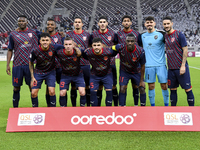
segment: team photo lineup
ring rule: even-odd
[[[144,20],[145,32],[141,33],[132,29],[132,17],[128,15],[124,15],[121,20],[123,28],[115,32],[108,28],[108,20],[106,16],[100,16],[98,19],[98,30],[94,31],[90,34],[83,29],[83,23],[82,18],[78,16],[74,17],[73,24],[74,30],[67,33],[56,31],[56,21],[52,18],[48,18],[46,22],[46,32],[42,32],[35,29],[27,28],[28,20],[25,15],[19,15],[16,19],[18,27],[10,33],[9,39],[6,71],[8,75],[12,76],[13,94],[13,108],[19,107],[20,97],[20,90],[24,81],[29,87],[31,95],[30,100],[32,103],[32,107],[39,107],[40,97],[38,97],[38,93],[41,88],[42,83],[45,84],[46,92],[42,94],[46,97],[47,107],[56,107],[57,102],[62,107],[67,107],[67,101],[71,101],[72,107],[79,106],[101,106],[103,102],[107,106],[126,106],[126,100],[127,94],[132,95],[134,100],[134,106],[146,106],[146,101],[150,101],[150,106],[156,106],[155,101],[155,88],[156,78],[160,84],[162,92],[163,106],[176,106],[178,99],[177,89],[179,86],[186,92],[188,105],[195,106],[195,100],[191,84],[189,66],[187,62],[188,49],[185,35],[181,31],[173,29],[173,19],[169,16],[164,17],[162,20],[164,31],[157,30],[154,16],[147,16]],[[60,93],[56,96],[55,91],[56,81],[59,85]],[[115,58],[119,57],[120,63],[119,68],[116,68]],[[132,89],[132,93],[127,93],[128,82]],[[13,57],[13,68],[10,67],[12,55]],[[106,93],[105,101],[102,97],[103,92]],[[77,100],[77,90],[80,96],[80,100]],[[117,78],[117,70],[119,70],[119,78]],[[119,83],[119,89],[116,88]],[[67,97],[70,93],[70,99]],[[80,105],[76,103],[80,101]],[[145,94],[148,93],[148,98]]]

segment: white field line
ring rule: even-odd
[[[193,68],[199,70],[200,70],[200,68],[191,66],[189,66],[189,68]]]

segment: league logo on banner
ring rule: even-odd
[[[195,57],[195,52],[188,52],[188,55],[186,56],[191,57]]]
[[[193,125],[192,113],[184,112],[165,112],[164,115],[164,124],[167,125]]]
[[[45,119],[45,113],[20,113],[18,119],[18,124],[16,125],[21,126],[27,126],[40,125],[44,125]]]

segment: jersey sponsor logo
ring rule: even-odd
[[[28,35],[31,39],[32,35],[33,37],[32,33],[28,33]]]
[[[107,40],[108,39],[110,42],[111,40],[111,36],[108,36]]]
[[[132,59],[134,63],[137,59],[137,57],[134,57]]]
[[[76,115],[71,118],[71,123],[74,125],[82,124],[83,125],[92,125],[93,123],[96,124],[101,125],[105,124],[110,125],[115,124],[120,125],[124,124],[129,125],[133,124],[135,116],[136,118],[138,114],[134,113],[131,115],[124,116],[124,117],[120,115],[115,115],[115,112],[112,112],[112,114],[107,116],[99,115],[100,116],[93,115],[89,115],[91,116],[84,115],[80,117],[81,116]]]
[[[87,39],[87,37],[85,36],[83,36],[83,40],[86,41]]]
[[[24,44],[28,44],[30,42],[26,41],[25,40]]]
[[[171,42],[174,42],[175,40],[175,38],[173,36],[171,39]]]
[[[155,41],[158,37],[156,34],[154,37]]]
[[[51,50],[49,53],[48,51],[49,56],[53,56],[53,54]]]
[[[58,42],[58,38],[54,38],[54,42],[57,43]]]
[[[76,61],[77,61],[77,57],[74,57],[73,60]]]
[[[106,56],[104,56],[104,60],[107,61],[108,59],[108,57]]]

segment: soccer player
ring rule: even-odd
[[[69,83],[73,82],[76,86],[76,88],[78,88],[80,96],[80,106],[85,106],[86,101],[85,90],[85,84],[83,76],[83,72],[80,65],[80,61],[81,51],[77,48],[75,46],[73,39],[69,37],[66,37],[64,41],[64,49],[62,49],[57,51],[57,56],[61,63],[62,69],[62,73],[60,83],[60,106],[67,106],[66,93],[69,88]]]
[[[98,106],[97,94],[97,90],[99,87],[100,82],[103,83],[104,88],[105,86],[106,96],[106,106],[112,106],[112,91],[113,79],[112,71],[110,67],[110,62],[111,57],[116,55],[117,53],[113,51],[109,48],[103,48],[103,46],[102,39],[97,37],[98,38],[94,38],[92,42],[92,49],[88,49],[83,52],[82,54],[85,59],[88,59],[92,67],[90,74],[90,91],[91,95],[90,98],[90,102],[92,106]]]
[[[7,66],[6,71],[8,75],[11,75],[10,65],[10,61],[12,57],[13,51],[14,49],[14,56],[12,74],[12,83],[14,88],[13,89],[13,107],[18,107],[20,98],[20,87],[22,86],[23,82],[23,77],[25,77],[25,81],[26,83],[29,87],[31,90],[30,85],[31,77],[29,69],[29,57],[33,46],[38,45],[38,38],[39,34],[37,31],[27,28],[28,20],[27,22],[27,17],[24,15],[20,15],[17,19],[18,27],[18,31],[13,31],[10,33],[9,40],[8,50],[7,57]]]
[[[38,92],[41,87],[43,80],[45,80],[48,87],[50,98],[50,107],[56,107],[55,85],[56,78],[55,75],[55,50],[62,48],[64,47],[61,45],[52,45],[51,42],[51,36],[47,33],[41,33],[40,36],[40,45],[35,46],[35,47],[32,51],[30,57],[29,67],[31,75],[31,85],[32,89],[31,93],[32,105],[34,107],[38,107]],[[36,66],[34,70],[34,62],[36,59]]]
[[[102,15],[99,19],[98,23],[99,29],[98,31],[93,32],[91,40],[92,40],[92,38],[98,37],[102,39],[102,42],[106,48],[107,46],[112,46],[112,45],[117,43],[117,34],[113,31],[107,28],[108,24],[107,17],[103,16]],[[113,85],[112,89],[114,104],[114,106],[118,106],[118,94],[116,85],[117,83],[116,67],[115,64],[115,57],[112,57],[110,63],[112,69],[113,79]],[[101,106],[102,92],[103,86],[100,84],[101,85],[100,88],[97,93],[98,99],[98,106]]]
[[[168,88],[170,88],[170,96],[171,106],[176,106],[177,102],[177,88],[180,84],[183,90],[184,88],[187,95],[188,106],[194,106],[194,95],[193,95],[191,83],[190,78],[189,67],[187,61],[187,57],[188,49],[186,40],[185,35],[181,32],[173,29],[173,23],[171,17],[167,17],[163,18],[163,25],[164,29],[167,33],[165,36],[166,50],[167,54],[168,70]]]
[[[126,106],[126,92],[127,86],[129,79],[132,79],[132,83],[138,86],[139,87],[140,95],[141,106],[145,106],[146,102],[145,84],[144,81],[145,64],[146,62],[145,57],[145,53],[143,49],[136,44],[135,43],[135,38],[134,34],[131,33],[127,35],[126,40],[126,45],[118,44],[116,46],[112,46],[112,49],[118,51],[120,56],[120,77],[119,81],[120,85],[119,100],[119,106]],[[142,72],[138,71],[138,68],[139,64],[141,67],[141,71]]]
[[[51,37],[52,44],[58,44],[62,45],[63,43],[64,38],[57,32],[56,32],[55,28],[56,30],[56,24],[54,20],[55,19],[49,18],[48,17],[47,24],[47,33],[49,33]],[[57,59],[57,57],[55,57],[56,71],[56,80],[59,85],[60,83],[60,81],[62,70],[60,63]],[[48,88],[47,86],[46,92],[46,96],[47,106],[50,107],[50,98]],[[67,95],[66,96],[67,98]]]
[[[81,18],[77,16],[78,17],[75,17],[73,25],[74,27],[74,31],[68,32],[67,35],[68,36],[74,39],[74,42],[78,45],[76,46],[80,47],[84,49],[87,49],[89,45],[89,42],[90,34],[82,29],[83,25],[82,19]],[[89,61],[81,57],[80,64],[83,71],[84,78],[86,86],[86,92],[87,106],[90,106],[90,91],[89,87],[90,73],[90,65]],[[77,96],[76,87],[73,82],[72,84],[71,95],[72,106],[76,106],[76,98]]]
[[[164,33],[165,32],[156,30],[155,27],[156,24],[154,18],[150,16],[145,19],[145,24],[144,24],[147,29],[147,32],[143,33],[139,39],[139,44],[142,45],[145,51],[146,62],[145,67],[145,80],[148,84],[149,90],[148,89],[149,98],[151,106],[155,106],[155,88],[156,76],[157,74],[158,81],[160,84],[164,101],[164,105],[168,107],[169,101],[169,95],[167,87],[167,71],[165,53]]]
[[[118,37],[118,44],[126,44],[126,39],[127,35],[131,33],[135,35],[136,44],[138,42],[138,38],[140,34],[138,31],[135,31],[131,29],[132,21],[132,20],[131,16],[126,15],[122,17],[122,22],[123,30],[118,31],[117,33]],[[133,90],[134,104],[136,106],[138,106],[139,92],[137,85],[133,84],[132,85]],[[139,65],[138,70],[140,70],[140,66]],[[146,104],[141,104],[144,105]]]

